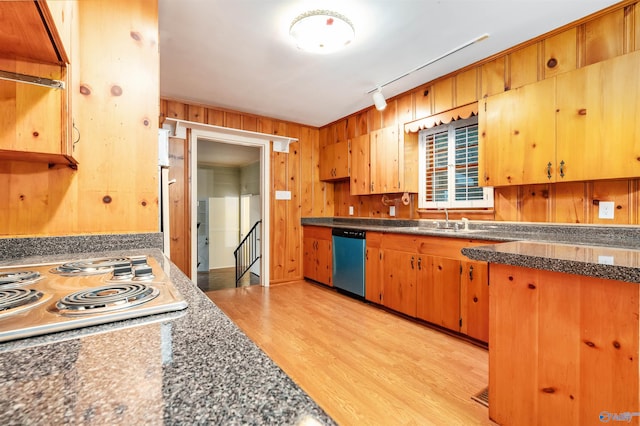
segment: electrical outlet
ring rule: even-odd
[[[395,215],[395,206],[390,206],[389,211],[389,216],[394,217]]]
[[[610,201],[600,201],[599,204],[599,218],[602,219],[614,219],[614,215],[615,203]]]
[[[349,215],[352,216],[354,215],[354,208],[353,206],[349,206]]]

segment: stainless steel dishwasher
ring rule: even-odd
[[[333,286],[339,289],[363,297],[365,296],[365,261],[366,239],[366,231],[360,230],[334,228],[332,231],[332,258]]]

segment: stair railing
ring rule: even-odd
[[[259,237],[259,226],[262,221],[257,221],[235,250],[234,252],[235,262],[236,287],[238,287],[239,282],[244,275],[261,256],[260,254]]]

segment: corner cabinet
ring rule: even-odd
[[[501,186],[625,178],[634,178],[640,175],[640,122],[636,118],[640,113],[640,85],[636,73],[640,66],[640,51],[636,51],[486,98],[481,104],[479,118],[480,147],[479,152],[480,172],[485,186]]]
[[[0,2],[0,25],[16,29],[0,36],[0,71],[65,82],[66,89],[51,88],[22,82],[0,80],[0,90],[3,100],[3,114],[4,128],[9,130],[0,137],[0,159],[64,164],[75,167],[77,162],[74,156],[70,116],[69,61],[68,51],[71,47],[71,35],[75,3],[70,1],[51,2],[51,11],[48,2]],[[24,35],[18,40],[13,39],[16,32]]]
[[[332,228],[315,226],[303,226],[303,273],[304,277],[326,285],[332,286]]]

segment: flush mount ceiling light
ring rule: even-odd
[[[349,19],[342,15],[332,11],[324,10],[314,10],[302,14],[293,20],[289,32],[291,37],[295,40],[298,47],[303,50],[315,53],[331,53],[345,47],[353,41],[355,34],[354,28]]]

